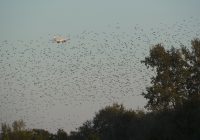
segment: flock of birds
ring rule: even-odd
[[[52,37],[51,33],[47,38],[41,38],[33,40],[0,40],[0,123],[5,122],[9,123],[19,119],[23,119],[29,128],[40,128],[49,130],[54,132],[59,128],[69,131],[73,130],[79,126],[85,121],[92,118],[97,111],[101,108],[116,102],[121,103],[128,107],[133,108],[142,107],[146,102],[140,94],[145,91],[145,87],[150,86],[150,78],[155,74],[151,69],[147,69],[140,61],[148,56],[150,47],[158,43],[162,43],[167,47],[173,46],[178,47],[182,45],[190,46],[190,41],[196,37],[200,38],[200,24],[199,19],[190,18],[176,23],[172,25],[160,23],[156,28],[153,27],[149,29],[136,25],[130,27],[126,30],[122,29],[119,24],[104,32],[84,31],[77,35],[71,35],[70,40],[64,43],[59,44],[53,43],[48,39]]]

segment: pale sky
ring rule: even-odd
[[[16,38],[32,37],[38,35],[44,35],[49,33],[62,32],[79,32],[85,29],[93,29],[100,30],[105,26],[109,24],[113,24],[119,22],[121,26],[126,25],[136,24],[137,23],[147,25],[147,26],[161,22],[170,22],[192,16],[199,17],[200,9],[200,0],[133,0],[124,0],[126,1],[118,0],[83,0],[85,1],[77,0],[17,0],[0,0],[0,21],[1,19],[0,28],[0,38]]]

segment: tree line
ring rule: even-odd
[[[13,122],[12,127],[4,123],[1,126],[1,139],[4,140],[175,140],[179,139],[184,140],[200,140],[200,63],[200,39],[195,39],[191,41],[191,47],[182,46],[179,48],[173,48],[166,50],[162,44],[157,44],[150,49],[150,55],[140,62],[143,63],[149,68],[156,71],[156,75],[151,78],[151,86],[146,87],[146,92],[142,93],[142,94],[148,101],[145,107],[148,111],[138,110],[131,110],[125,109],[123,105],[115,104],[106,107],[98,111],[93,119],[85,122],[75,131],[68,133],[61,129],[59,129],[55,135],[45,130],[39,129],[25,129],[25,123],[21,120]]]

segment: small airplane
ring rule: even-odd
[[[58,37],[53,37],[53,41],[57,43],[64,43],[68,41],[69,40],[71,40],[69,38],[67,39],[63,37],[57,36]]]

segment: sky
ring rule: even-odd
[[[183,18],[192,16],[197,17],[199,16],[199,10],[200,0],[167,0],[169,1],[161,0],[128,0],[124,1],[118,0],[103,0],[99,1],[95,0],[86,0],[82,1],[74,0],[60,0],[56,1],[52,0],[34,0],[36,1],[28,0],[22,0],[18,1],[8,0],[0,0],[0,16],[1,20],[0,33],[1,31],[0,38],[24,38],[24,33],[28,37],[32,38],[36,36],[48,34],[48,33],[79,32],[85,29],[94,29],[99,30],[109,24],[114,24],[117,22],[119,22],[121,26],[125,26],[138,23],[139,24],[143,24],[146,26],[151,26],[152,24],[156,24],[161,21],[169,23]]]
[[[78,127],[85,121],[91,119],[99,109],[116,102],[123,104],[128,108],[139,109],[144,109],[146,101],[141,94],[150,83],[150,79],[155,73],[140,63],[148,53],[151,46],[157,43],[162,43],[169,47],[183,45],[190,45],[190,40],[196,37],[200,38],[200,0],[97,0],[17,0],[0,0],[0,104],[0,123],[5,122],[10,123],[15,120],[22,119],[26,122],[28,128],[37,128],[46,129],[55,132],[58,128],[62,128],[68,132]],[[64,44],[57,44],[51,41],[53,37],[59,35],[70,39],[70,41]]]

